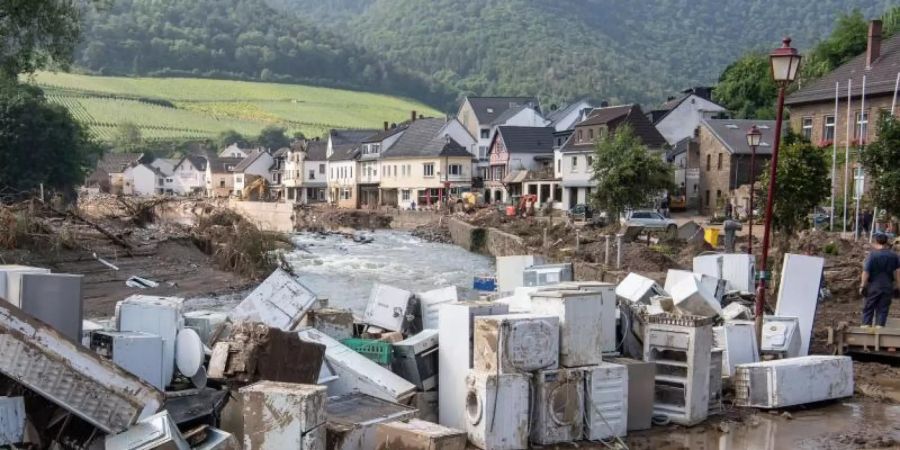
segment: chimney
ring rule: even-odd
[[[417,118],[417,112],[414,110],[412,110],[411,113],[411,122],[414,122]]]
[[[388,121],[384,121],[383,124],[384,129],[386,132],[389,128],[389,123]]]
[[[882,35],[882,20],[872,20],[869,24],[866,58],[866,69],[869,69],[874,61],[877,60],[880,55]]]
[[[602,108],[609,107],[609,102],[604,100],[600,102],[600,107]]]

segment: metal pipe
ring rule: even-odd
[[[776,118],[774,139],[772,157],[770,163],[770,169],[767,200],[766,205],[765,219],[762,254],[760,264],[759,278],[757,286],[755,309],[755,321],[757,342],[762,342],[762,323],[765,300],[766,281],[770,276],[767,271],[767,263],[770,241],[774,201],[774,197],[777,189],[777,168],[781,137],[785,92],[785,84],[781,84],[778,89],[778,99],[776,109]]]
[[[861,94],[861,104],[859,130],[860,137],[857,155],[857,161],[859,161],[859,155],[864,147],[867,134],[869,119],[868,115],[865,110],[865,101],[866,75],[863,75]],[[859,229],[860,221],[860,206],[862,194],[862,186],[858,186],[856,182],[856,174],[854,177],[854,193],[856,198],[855,215],[854,240],[858,240],[860,235]],[[860,184],[864,184],[865,177],[863,171],[859,170]],[[863,128],[863,118],[865,118],[865,131]]]
[[[621,268],[622,256],[622,246],[623,236],[622,234],[618,234],[616,235],[617,247],[617,251],[616,268],[619,269]]]
[[[756,146],[751,146],[751,155],[750,172],[751,182],[749,208],[750,208],[749,215],[748,245],[748,254],[753,255],[752,248],[753,231],[754,211],[755,181],[755,166]]]
[[[839,82],[836,82],[835,87],[835,104],[834,121],[832,129],[833,133],[832,139],[833,141],[832,169],[831,178],[831,200],[830,223],[830,231],[834,231],[835,196],[836,194],[836,159],[837,145],[836,132],[839,102]]]
[[[852,90],[852,79],[848,79],[847,110],[847,123],[845,139],[845,166],[843,210],[843,232],[847,233],[847,214],[849,191],[849,153],[851,134],[851,126],[852,120],[851,111],[852,98],[851,94]]]
[[[604,263],[607,267],[608,266],[610,261],[610,235],[606,234],[608,235],[605,235],[605,258]]]

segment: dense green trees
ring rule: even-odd
[[[888,114],[883,114],[879,121],[878,126],[877,140],[866,147],[860,155],[860,160],[871,178],[871,182],[868,193],[878,208],[886,210],[895,217],[900,217],[900,121]]]
[[[99,147],[92,142],[85,127],[76,122],[64,107],[48,103],[39,89],[18,83],[8,78],[0,77],[0,186],[19,191],[33,190],[42,182],[45,188],[71,192],[72,188],[82,182],[86,173],[95,163],[101,152]]]
[[[593,197],[593,204],[600,209],[608,212],[610,219],[616,218],[628,208],[636,208],[645,205],[661,192],[673,187],[672,168],[657,155],[651,154],[634,133],[631,127],[626,125],[618,128],[612,135],[608,134],[598,141],[595,151],[593,166],[595,186]]]
[[[65,67],[71,59],[73,49],[77,43],[79,34],[80,3],[67,0],[3,0],[0,4],[0,72],[7,77],[13,77],[21,73],[28,73],[52,63]]]
[[[715,100],[725,107],[739,118],[775,119],[774,105],[777,89],[770,73],[770,65],[766,54],[759,52],[750,52],[727,67],[722,74],[714,92]]]
[[[266,126],[260,133],[257,139],[257,146],[274,151],[290,145],[290,140],[287,136],[284,128],[276,126]]]
[[[783,139],[780,149],[776,178],[777,185],[772,218],[774,228],[788,236],[804,225],[808,214],[830,195],[830,162],[826,156],[826,150],[818,148],[793,133]],[[757,205],[765,205],[769,181],[770,165],[767,164],[757,184]]]

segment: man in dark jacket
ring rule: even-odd
[[[892,296],[897,298],[900,285],[900,258],[888,245],[888,236],[882,233],[878,233],[874,237],[873,249],[865,260],[859,292],[861,296],[865,297],[865,304],[863,310],[863,327],[874,325],[881,328],[885,325],[891,302]]]

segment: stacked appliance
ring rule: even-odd
[[[666,415],[671,422],[688,426],[694,425],[705,420],[708,414],[710,390],[710,372],[712,348],[712,327],[713,317],[677,316],[666,314],[647,316],[644,340],[644,360],[656,363],[654,414]]]

